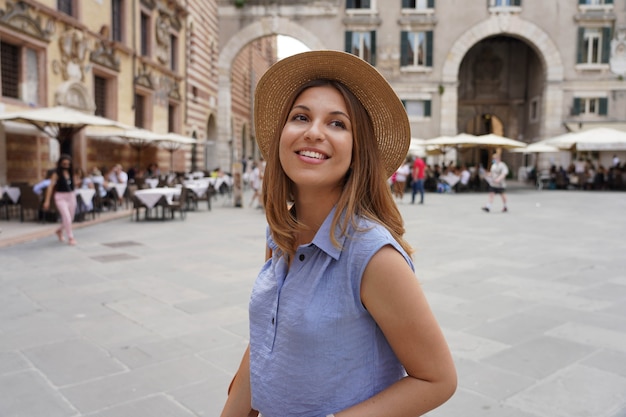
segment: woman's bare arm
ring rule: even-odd
[[[381,329],[398,358],[405,368],[408,376],[371,398],[348,409],[336,413],[336,417],[374,417],[378,416],[393,417],[413,417],[421,415],[439,406],[452,396],[456,388],[456,372],[448,346],[429,306],[420,285],[413,272],[401,254],[390,246],[386,246],[374,255],[365,270],[362,282],[361,293],[362,301]]]

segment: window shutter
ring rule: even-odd
[[[347,0],[346,3],[346,9],[351,9],[355,7],[355,0]]]
[[[409,60],[409,56],[410,54],[408,53],[410,46],[408,37],[409,33],[405,31],[401,31],[401,48],[400,46],[401,54],[401,66],[406,66],[410,65]]]
[[[521,6],[521,0],[513,0],[512,5],[515,6]]]
[[[587,0],[578,0],[578,4],[580,5],[584,5],[587,4]]]
[[[364,9],[369,9],[371,7],[370,4],[370,0],[362,0],[361,3],[361,8]]]
[[[433,65],[433,31],[427,31],[426,34],[426,66],[428,67],[432,67]]]
[[[346,31],[345,34],[345,52],[352,53],[352,31]]]
[[[581,99],[579,98],[574,98],[573,103],[573,105],[571,113],[573,115],[579,115],[581,111]]]
[[[585,29],[581,27],[578,28],[577,50],[577,58],[576,62],[580,64],[581,63],[583,63],[584,40],[584,35]]]
[[[371,58],[370,63],[372,66],[376,66],[376,31],[372,31],[370,32],[371,36]]]
[[[613,0],[605,0],[605,4],[613,4]]]
[[[598,114],[604,116],[606,116],[608,113],[608,98],[604,97],[606,98],[599,98],[599,109]]]
[[[428,0],[427,3],[427,7],[430,9],[434,8],[435,0]]]
[[[609,62],[611,46],[611,28],[605,26],[602,30],[602,44],[601,63],[607,63]]]
[[[424,117],[430,117],[431,115],[431,100],[425,100],[424,103]]]
[[[411,1],[409,0],[402,0],[402,8],[411,8]]]

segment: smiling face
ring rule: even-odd
[[[352,124],[347,106],[341,93],[330,85],[311,87],[303,91],[296,99],[289,113],[280,137],[279,150],[280,162],[286,175],[294,182],[296,194],[308,190],[338,195],[341,191],[345,177],[351,163],[353,143]]]

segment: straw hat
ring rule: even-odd
[[[405,108],[385,78],[370,64],[354,55],[344,52],[328,50],[320,50],[297,54],[279,61],[269,68],[259,81],[256,88],[254,114],[256,139],[262,155],[267,159],[271,141],[277,140],[285,122],[280,118],[294,93],[304,84],[312,80],[323,79],[339,81],[351,91],[363,105],[371,118],[380,156],[384,164],[387,175],[391,176],[406,158],[410,144],[410,126]]]

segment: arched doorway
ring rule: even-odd
[[[539,107],[542,101],[545,87],[545,70],[540,56],[524,41],[512,36],[496,35],[484,39],[478,42],[469,49],[461,61],[459,72],[457,127],[458,131],[475,135],[494,134],[518,140],[535,140],[540,134],[543,120]],[[487,168],[489,157],[486,149],[474,151],[470,158],[474,162],[480,162]]]

